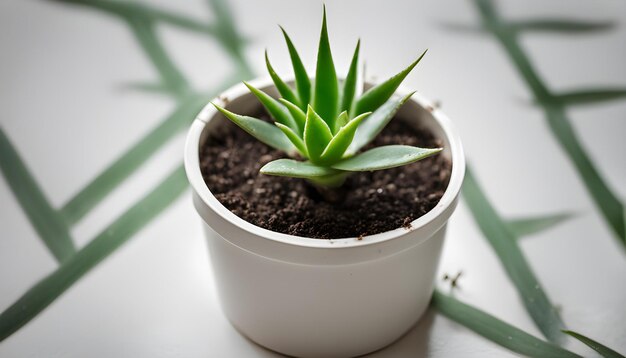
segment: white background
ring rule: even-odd
[[[576,212],[577,217],[551,230],[522,240],[523,250],[551,299],[562,308],[562,317],[568,326],[625,353],[626,347],[626,255],[598,213],[570,162],[549,132],[541,112],[531,104],[531,95],[494,38],[447,31],[444,23],[476,24],[479,18],[470,1],[390,1],[326,0],[334,58],[340,68],[347,68],[357,37],[362,38],[362,56],[367,62],[368,73],[381,78],[397,72],[428,47],[430,52],[406,81],[406,86],[442,103],[442,108],[460,129],[469,161],[490,199],[504,217]],[[123,22],[90,9],[42,1],[4,0],[0,4],[0,122],[55,207],[59,207],[158,123],[175,105],[164,97],[122,90],[124,82],[156,80],[156,74]],[[217,302],[205,244],[188,191],[166,211],[57,299],[40,315],[0,344],[0,357],[238,357],[275,355],[242,338],[226,321]],[[567,36],[528,34],[521,41],[550,88],[562,90],[593,86],[626,86],[626,4],[622,1],[562,1],[502,1],[500,8],[508,18],[551,17],[616,21],[616,29],[591,35]],[[462,203],[451,221],[439,274],[463,271],[457,297],[531,333],[540,336],[497,259]],[[262,50],[267,48],[278,72],[290,74],[288,58],[277,23],[287,28],[308,67],[313,65],[321,19],[320,1],[231,1],[241,31],[252,40],[245,53],[259,75],[265,73]],[[4,310],[30,287],[56,267],[56,263],[30,225],[3,178],[0,175],[0,310]],[[579,137],[618,197],[626,198],[626,101],[569,110]],[[408,335],[373,357],[503,357],[511,353],[431,311]],[[79,248],[181,163],[183,136],[181,132],[75,227],[73,233]],[[178,65],[198,88],[212,87],[230,73],[230,63],[215,41],[166,26],[158,30]],[[203,1],[156,1],[156,5],[200,18],[212,18]],[[594,354],[579,343],[570,341],[567,347],[588,357]]]

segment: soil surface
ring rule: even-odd
[[[201,168],[205,182],[217,199],[236,215],[253,224],[274,231],[298,236],[325,239],[333,239],[371,235],[402,227],[409,228],[412,221],[423,215],[436,206],[448,185],[451,172],[451,163],[440,154],[406,166],[373,172],[358,172],[349,176],[343,187],[345,199],[338,203],[327,203],[313,186],[302,179],[269,176],[258,173],[261,167],[272,160],[286,157],[285,153],[268,147],[228,121],[212,135],[200,154]],[[367,148],[392,144],[403,144],[429,148],[440,147],[444,144],[427,130],[416,130],[403,122],[394,118],[378,137]]]

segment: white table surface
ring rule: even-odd
[[[370,73],[385,78],[402,68],[428,47],[430,52],[405,83],[431,98],[441,100],[443,109],[461,131],[467,156],[490,199],[504,217],[570,212],[579,214],[573,219],[546,232],[524,239],[521,246],[552,300],[561,307],[566,325],[626,353],[626,252],[617,244],[583,187],[577,173],[548,130],[540,110],[530,104],[531,94],[493,38],[447,31],[442,23],[477,24],[478,16],[470,1],[400,1],[326,0],[335,63],[346,68],[357,37],[362,38],[362,54]],[[42,1],[4,0],[0,4],[0,122],[55,207],[60,206],[161,120],[175,105],[169,98],[122,90],[123,83],[154,79],[156,74],[126,27],[115,19],[85,8]],[[229,357],[276,356],[241,337],[228,323],[220,310],[200,224],[186,191],[175,203],[11,337],[0,343],[0,357]],[[622,1],[501,1],[502,12],[511,19],[537,16],[616,21],[616,29],[591,35],[569,36],[529,34],[521,41],[550,87],[557,89],[597,85],[626,87],[626,3]],[[463,271],[457,297],[533,334],[539,335],[495,255],[478,229],[463,202],[450,223],[439,274]],[[265,73],[262,50],[268,47],[275,67],[282,73],[290,73],[288,58],[277,23],[288,29],[309,68],[313,65],[321,17],[321,1],[231,1],[241,31],[252,40],[245,52],[257,74]],[[4,180],[0,175],[0,310],[4,310],[31,286],[57,266],[31,226]],[[626,100],[569,111],[578,134],[613,190],[626,199]],[[432,311],[408,335],[373,357],[505,357],[513,354]],[[183,136],[181,132],[71,230],[79,248],[181,163]],[[197,87],[206,88],[220,81],[230,68],[229,60],[214,41],[164,26],[158,30],[177,63]],[[211,18],[203,1],[156,1],[152,4],[193,16]],[[573,340],[566,347],[589,357],[594,353]]]

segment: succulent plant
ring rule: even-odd
[[[366,91],[357,98],[357,72],[360,44],[360,39],[357,43],[347,76],[343,81],[338,80],[331,52],[327,28],[326,13],[324,9],[315,76],[312,83],[294,46],[286,31],[281,27],[289,52],[295,75],[295,89],[280,78],[271,65],[266,50],[265,58],[268,71],[281,97],[277,100],[248,83],[243,82],[258,99],[275,122],[274,125],[259,119],[233,113],[214,103],[215,107],[230,120],[250,134],[269,146],[283,151],[293,158],[301,157],[306,160],[280,159],[268,163],[260,169],[261,173],[269,175],[304,178],[316,185],[325,188],[339,187],[351,172],[380,170],[408,164],[441,152],[441,148],[428,149],[404,145],[390,145],[378,147],[359,153],[359,150],[375,138],[393,117],[397,111],[415,92],[401,98],[390,99],[402,81],[424,56],[426,51],[415,61],[396,75]]]

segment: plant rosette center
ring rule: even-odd
[[[291,158],[281,158],[268,163],[259,169],[263,175],[303,178],[314,184],[324,194],[328,189],[340,187],[351,173],[375,171],[406,165],[439,153],[443,148],[424,148],[406,145],[387,145],[362,151],[384,128],[413,93],[400,98],[392,98],[393,94],[405,78],[424,56],[426,51],[406,68],[394,76],[357,96],[357,85],[360,42],[358,40],[346,79],[339,82],[333,61],[327,29],[325,9],[323,19],[318,51],[315,76],[312,82],[287,32],[283,29],[295,76],[295,87],[289,85],[274,71],[266,51],[265,58],[268,71],[281,97],[277,99],[245,82],[252,95],[256,96],[274,122],[272,124],[257,118],[234,113],[214,103],[217,110],[242,129],[264,144],[284,152]],[[297,160],[298,156],[306,160]]]

